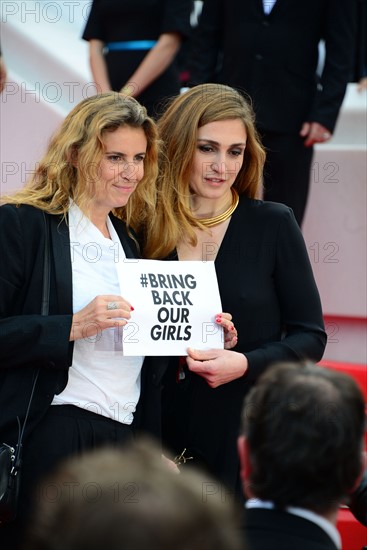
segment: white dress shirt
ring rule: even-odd
[[[143,357],[127,357],[123,355],[123,332],[121,326],[98,332],[96,336],[75,340],[74,345],[72,365],[69,369],[69,377],[67,385],[63,392],[54,397],[52,405],[71,404],[126,424],[131,424],[140,394],[140,377]],[[105,238],[93,223],[83,215],[77,205],[73,204],[69,210],[69,226],[72,269],[73,313],[80,311],[98,295],[123,295],[120,289],[116,267],[118,262],[123,262],[126,257],[118,236],[111,221],[107,218],[107,224],[111,239]]]
[[[266,15],[270,14],[270,13],[273,8],[274,4],[275,4],[276,0],[263,0],[263,6],[264,12]]]

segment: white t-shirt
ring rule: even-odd
[[[62,393],[54,397],[52,405],[71,404],[126,424],[131,424],[140,394],[140,375],[144,357],[123,357],[123,329],[117,327],[99,332],[96,336],[79,339],[74,342],[73,360],[69,372],[68,384]],[[116,267],[126,257],[118,236],[109,218],[107,224],[112,240],[105,238],[92,222],[82,214],[77,205],[72,204],[69,211],[69,226],[72,269],[73,313],[78,312],[98,295],[108,294],[124,296],[120,289]]]

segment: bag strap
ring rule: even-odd
[[[49,220],[47,216],[43,210],[44,225],[45,227],[45,246],[44,255],[43,278],[43,287],[42,294],[41,311],[41,315],[46,316],[49,312],[50,279],[50,237]]]
[[[43,210],[43,215],[45,231],[45,245],[44,254],[43,277],[42,299],[41,304],[41,315],[44,316],[48,315],[49,311],[50,280],[50,238],[49,221],[47,216]],[[19,428],[19,434],[16,452],[15,451],[14,463],[11,472],[15,476],[20,467],[21,459],[21,452],[23,437],[34,393],[40,370],[40,368],[38,368],[35,375],[28,403],[25,417],[22,428],[20,428],[20,424],[19,417],[17,417]]]

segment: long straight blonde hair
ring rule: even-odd
[[[67,116],[50,141],[47,151],[24,188],[12,195],[3,198],[1,202],[30,205],[52,214],[62,214],[66,216],[72,198],[88,216],[89,205],[98,182],[98,171],[104,150],[103,137],[105,132],[112,132],[123,126],[128,126],[143,129],[147,140],[147,150],[144,161],[144,176],[129,200],[126,206],[115,209],[113,213],[126,221],[127,225],[137,229],[154,215],[156,201],[156,181],[158,170],[158,136],[155,123],[147,114],[147,110],[134,99],[115,92],[110,92],[83,99]]]
[[[254,125],[254,114],[250,104],[241,93],[228,86],[210,83],[197,86],[174,99],[158,122],[158,127],[162,145],[160,157],[160,167],[157,185],[157,208],[145,231],[144,256],[152,258],[165,258],[183,238],[195,246],[197,242],[194,228],[205,229],[192,214],[190,208],[190,178],[197,141],[197,132],[200,127],[215,121],[241,119],[247,132],[247,142],[242,166],[233,186],[239,194],[251,198],[258,196],[262,183],[262,176],[265,159],[265,153]]]

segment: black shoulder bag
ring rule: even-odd
[[[18,442],[15,448],[5,443],[0,444],[0,524],[8,523],[14,520],[16,516],[19,493],[21,468],[22,446],[23,437],[34,393],[39,373],[39,368],[35,373],[25,416],[22,428],[20,422],[19,417],[17,417],[18,425],[19,429]],[[41,310],[41,315],[48,315],[49,309],[50,277],[50,257],[49,234],[49,225],[47,215],[43,212],[45,228],[45,244],[43,274],[43,284]]]

